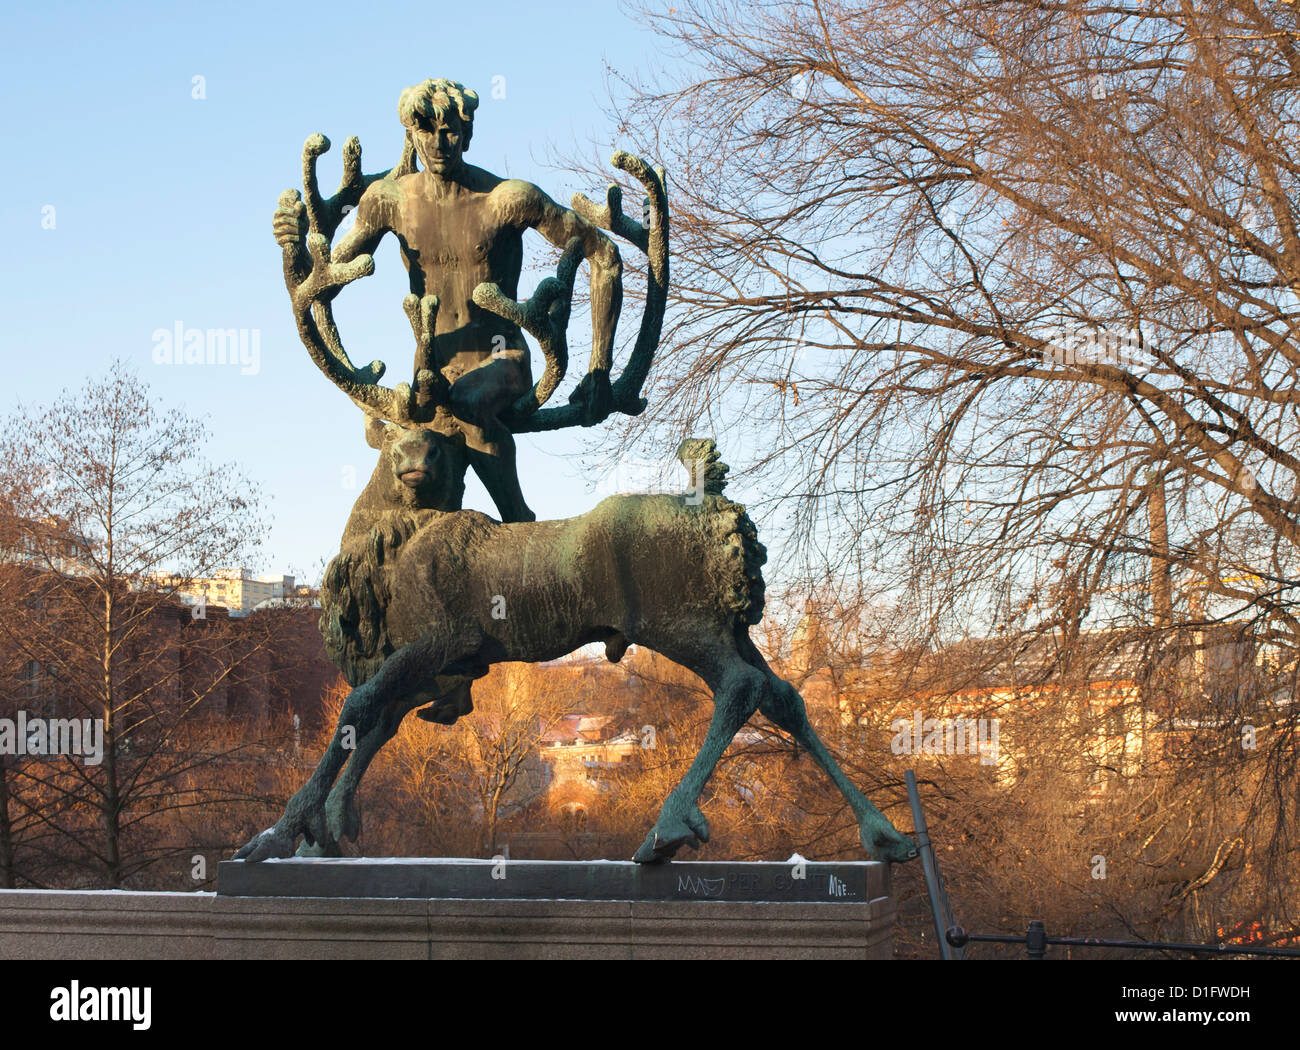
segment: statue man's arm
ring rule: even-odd
[[[337,263],[350,261],[359,255],[373,253],[383,236],[391,228],[386,219],[391,210],[388,198],[392,194],[377,184],[363,194],[357,206],[357,217],[353,226],[340,242],[332,248],[331,259]],[[282,199],[274,217],[274,230],[277,242],[286,250],[286,272],[295,282],[304,279],[312,266],[305,243],[308,227],[306,208],[300,194],[295,193],[292,200]],[[336,293],[322,296],[327,302]]]
[[[393,193],[392,187],[381,180],[373,184],[362,194],[356,209],[356,218],[352,227],[332,251],[332,261],[339,263],[349,262],[360,255],[373,253],[384,235],[392,229],[390,217]]]
[[[518,189],[512,196],[521,213],[518,217],[521,224],[535,228],[555,246],[564,248],[573,237],[579,238],[585,256],[590,266],[590,295],[592,311],[593,342],[589,375],[602,384],[607,383],[612,362],[612,348],[622,300],[621,261],[617,247],[602,231],[571,210],[556,203],[537,187],[527,183],[517,183]]]

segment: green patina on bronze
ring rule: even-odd
[[[340,551],[324,574],[321,626],[328,652],[352,687],[333,739],[309,781],[290,801],[281,819],[236,854],[251,861],[300,853],[329,853],[360,831],[354,797],[369,763],[408,713],[446,725],[472,709],[470,683],[499,661],[548,661],[598,641],[616,663],[632,643],[651,648],[697,673],[714,693],[714,715],[699,753],[633,859],[658,862],[710,836],[697,800],[728,743],[756,711],[787,731],[820,763],[854,811],[864,847],[879,859],[906,860],[916,849],[851,783],[811,728],[799,693],[771,670],[747,633],[763,616],[765,550],[744,507],[723,495],[727,470],[710,438],[687,438],[676,453],[690,475],[687,493],[611,496],[586,513],[557,521],[533,521],[515,475],[512,433],[597,424],[614,411],[637,414],[646,406],[640,395],[660,335],[668,278],[668,214],[663,171],[620,150],[612,162],[646,186],[646,226],[623,216],[620,188],[611,185],[602,208],[577,195],[573,210],[559,207],[535,187],[463,164],[478,96],[452,80],[427,80],[403,93],[398,109],[407,137],[400,164],[385,173],[363,177],[355,138],[344,147],[344,184],[327,200],[316,187],[315,162],[329,141],[312,135],[304,150],[304,196],[286,190],[274,219],[298,331],[315,364],[366,413],[366,438],[380,458],[346,525]],[[387,231],[399,235],[412,289],[403,304],[417,342],[412,381],[390,389],[379,384],[385,365],[354,366],[344,351],[330,305],[340,289],[374,270],[370,253]],[[622,293],[619,254],[602,230],[615,233],[648,255],[648,286],[641,328],[623,374],[611,381],[613,335]],[[567,326],[576,268],[584,258],[591,265],[594,342],[589,370],[565,406],[546,407],[568,368]],[[535,228],[564,251],[557,270],[525,302],[516,301],[524,228]],[[465,473],[474,468],[502,514],[502,521],[462,508]],[[532,385],[524,330],[537,339],[546,367],[541,381]],[[346,210],[355,206],[357,221],[336,250],[329,245]]]
[[[458,608],[482,598],[467,592],[466,579],[502,580],[502,599],[511,604],[510,581],[517,568],[519,586],[527,588],[526,609],[546,607],[552,623],[601,620],[601,602],[591,601],[592,594],[610,598],[606,619],[621,636],[637,632],[635,620],[648,614],[641,600],[629,601],[629,586],[642,578],[669,578],[686,590],[678,594],[654,588],[660,604],[656,615],[673,616],[694,596],[731,617],[726,629],[759,623],[763,613],[764,585],[761,570],[767,554],[744,507],[723,497],[721,480],[710,480],[695,505],[692,495],[611,496],[585,515],[557,522],[501,524],[475,512],[401,511],[380,514],[382,522],[347,541],[326,572],[322,593],[322,627],[331,657],[343,670],[350,684],[361,685],[395,651],[430,631],[422,612],[413,625],[400,607],[388,616],[393,596],[428,572],[429,544],[419,532],[430,529],[465,571],[451,592],[436,595],[438,605]],[[712,450],[712,441],[684,443],[681,453]],[[506,619],[501,626],[530,625],[531,618]],[[671,564],[684,551],[688,555],[685,567]],[[569,638],[550,643],[568,653]]]

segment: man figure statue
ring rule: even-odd
[[[584,426],[602,421],[613,409],[610,375],[613,342],[622,299],[621,264],[617,248],[602,231],[528,182],[500,177],[462,161],[471,139],[478,95],[457,82],[438,77],[404,90],[399,101],[399,114],[424,170],[373,182],[358,201],[354,226],[333,249],[332,260],[342,263],[373,252],[386,232],[397,235],[412,294],[438,296],[434,344],[435,365],[449,383],[448,406],[463,432],[469,461],[506,522],[535,520],[522,495],[516,469],[514,439],[498,415],[533,386],[529,351],[519,326],[474,304],[471,293],[480,282],[495,282],[506,296],[517,299],[525,229],[535,229],[560,249],[577,236],[590,267],[593,343],[590,369],[570,399],[582,405]],[[306,208],[300,200],[277,209],[274,226],[278,244],[296,246],[302,271],[311,267],[304,242],[307,230]]]

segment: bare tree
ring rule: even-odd
[[[862,601],[890,608],[902,650],[919,655],[972,635],[1004,640],[982,656],[981,674],[1036,646],[1037,682],[1074,683],[1058,695],[1083,725],[1091,670],[1142,645],[1140,703],[1162,718],[1195,722],[1201,742],[1176,779],[1146,791],[1130,846],[1150,849],[1169,800],[1199,799],[1184,815],[1214,813],[1204,868],[1188,884],[1232,869],[1221,861],[1238,837],[1254,860],[1294,858],[1298,545],[1300,530],[1297,405],[1300,401],[1300,26],[1295,5],[1221,1],[1129,4],[900,0],[868,5],[819,0],[767,5],[687,0],[672,12],[645,9],[646,18],[687,57],[685,70],[615,85],[618,123],[674,173],[675,279],[648,412],[625,430],[628,441],[701,424],[741,430],[729,448],[747,449],[754,504],[790,541],[773,560],[787,571],[864,582]],[[1240,643],[1252,652],[1232,688],[1219,687],[1205,669]]]
[[[213,796],[193,784],[196,769],[217,757],[205,735],[205,715],[225,715],[225,697],[238,690],[250,657],[269,645],[270,634],[254,623],[237,629],[215,610],[201,619],[179,605],[177,591],[215,569],[243,563],[259,541],[262,528],[255,486],[230,469],[204,462],[205,429],[179,412],[160,411],[138,379],[120,363],[76,393],[65,393],[45,412],[21,411],[10,420],[3,436],[6,600],[0,604],[0,640],[27,672],[26,689],[8,699],[31,707],[31,714],[102,726],[102,761],[57,754],[10,764],[5,775],[8,811],[41,838],[33,847],[63,879],[73,870],[116,887],[183,845],[161,841],[156,830],[160,814],[213,803]]]
[[[543,736],[569,711],[573,700],[554,673],[528,664],[504,664],[475,685],[474,710],[448,727],[408,719],[394,738],[391,757],[376,760],[375,779],[386,782],[384,804],[365,810],[382,814],[382,826],[366,829],[367,843],[400,839],[403,824],[417,824],[425,833],[416,841],[447,854],[468,851],[480,856],[493,855],[500,842],[500,832],[510,818],[532,809],[543,799],[549,778],[539,750]]]
[[[689,4],[654,24],[687,44],[700,62],[697,81],[674,91],[646,92],[629,102],[624,122],[678,157],[682,231],[673,350],[660,374],[678,396],[656,398],[662,420],[730,406],[737,386],[778,420],[760,463],[791,466],[781,497],[830,497],[840,524],[949,555],[914,585],[955,569],[959,591],[1008,567],[1037,568],[1044,606],[1051,554],[1083,550],[1059,576],[1076,591],[1091,581],[1080,559],[1169,556],[1202,588],[1274,614],[1290,635],[1288,553],[1297,538],[1290,445],[1296,341],[1295,80],[1295,13],[1280,5],[1174,5],[1137,9],[1010,3],[932,3],[747,5]],[[1156,480],[1170,495],[1170,550],[1152,550],[1144,507]],[[823,501],[803,499],[803,524],[818,526]],[[1017,606],[985,602],[980,613],[1006,619]],[[1034,573],[1016,573],[1027,595]],[[855,535],[850,549],[876,554]]]

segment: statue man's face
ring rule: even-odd
[[[419,116],[415,127],[411,129],[414,143],[417,153],[426,170],[441,175],[453,174],[461,166],[464,147],[463,125],[459,117],[454,111],[448,110],[445,117],[431,116]]]

